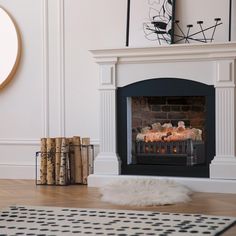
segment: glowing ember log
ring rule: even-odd
[[[137,134],[136,139],[136,141],[154,142],[157,141],[168,141],[166,142],[177,141],[186,140],[188,139],[202,141],[202,131],[201,129],[193,128],[186,128],[184,123],[183,121],[179,121],[178,123],[178,127],[172,126],[172,124],[170,123],[166,123],[162,125],[159,123],[155,123],[150,126],[149,126],[142,128],[141,132]]]

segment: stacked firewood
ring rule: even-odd
[[[75,136],[71,138],[58,137],[60,138],[41,138],[40,175],[40,184],[49,185],[57,185],[80,184],[87,184],[87,176],[93,172],[93,147],[90,143],[90,138],[82,138],[82,140],[79,136]]]

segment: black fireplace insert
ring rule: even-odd
[[[148,142],[142,141],[135,141],[135,147],[134,156],[136,159],[136,164],[148,164],[169,165],[183,165],[192,166],[197,164],[204,163],[205,160],[204,143],[203,141],[194,141],[190,139],[186,139],[188,140],[167,142],[161,141]]]
[[[146,80],[118,88],[117,93],[117,115],[118,153],[121,159],[121,174],[143,175],[198,177],[209,177],[209,165],[215,154],[215,91],[214,86],[183,79],[171,78],[159,78]]]

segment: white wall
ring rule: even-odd
[[[98,106],[99,102],[98,95],[98,68],[88,50],[100,47],[121,47],[125,44],[126,0],[101,0],[97,1],[91,0],[0,0],[0,4],[13,16],[20,30],[22,39],[22,55],[20,65],[12,82],[0,92],[0,178],[34,178],[34,153],[39,150],[39,141],[40,137],[68,136],[79,135],[83,137],[88,136],[94,144],[98,144]]]
[[[65,84],[66,104],[65,102],[66,115],[65,119],[66,127],[66,135],[70,136],[74,134],[88,135],[98,141],[98,108],[99,104],[98,91],[98,67],[94,62],[92,55],[88,50],[96,48],[103,48],[122,47],[125,45],[126,5],[126,0],[98,0],[100,1],[88,0],[71,1],[67,0],[65,3],[65,72],[66,79]]]
[[[193,26],[190,30],[190,35],[200,31],[200,27],[197,23],[197,21],[203,21],[202,25],[202,29],[206,29],[215,25],[214,18],[221,18],[222,25],[220,25],[216,28],[214,36],[214,42],[221,42],[229,40],[229,0],[197,0],[199,1],[193,0],[176,0],[176,10],[175,19],[180,21],[179,25],[186,36],[188,29],[186,25],[190,24]],[[192,36],[196,39],[200,39],[204,40],[204,35],[207,39],[211,39],[214,28],[211,29],[207,30],[203,33],[205,34],[200,33]],[[176,26],[175,33],[182,36],[182,35]],[[181,43],[184,43],[184,39]],[[197,42],[196,40],[191,42]]]
[[[99,98],[98,93],[98,68],[88,49],[105,48],[115,48],[124,47],[126,38],[126,0],[0,0],[0,5],[11,13],[19,27],[22,39],[22,56],[19,68],[12,82],[0,92],[0,178],[34,178],[34,154],[39,148],[39,137],[71,136],[76,135],[89,136],[94,144],[99,144],[98,121]]]
[[[43,74],[42,55],[42,26],[41,1],[21,0],[22,1],[8,0],[0,0],[0,5],[4,7],[14,18],[20,30],[22,41],[22,53],[20,65],[14,78],[4,89],[0,91],[0,177],[29,177],[34,175],[32,171],[34,152],[37,148],[38,139],[42,134],[43,125],[42,114],[42,78]]]

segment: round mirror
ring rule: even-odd
[[[17,66],[19,62],[20,54],[20,40],[18,31],[16,26],[13,20],[7,12],[1,7],[0,8],[0,89],[4,87],[12,78],[16,70]]]

